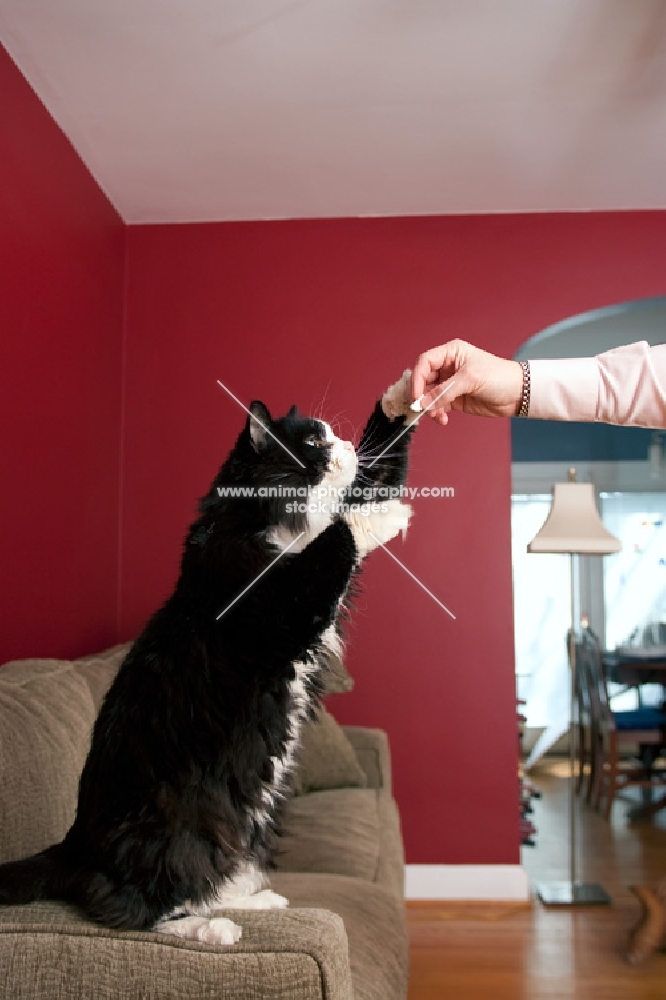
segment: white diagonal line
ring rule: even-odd
[[[452,381],[431,401],[426,408],[422,410],[414,420],[404,426],[403,428],[375,458],[365,467],[368,469],[372,467],[399,439],[408,430],[416,425],[423,415],[447,392],[451,389],[456,382]]]
[[[386,546],[377,539],[372,532],[367,532],[389,555],[431,598],[456,621],[456,617],[414,574],[386,547]]]
[[[291,548],[292,548],[305,533],[303,530],[286,548],[281,551],[269,565],[262,570],[240,594],[215,618],[218,620],[245,594],[249,591],[264,574],[270,570],[275,563]]]
[[[263,424],[263,422],[244,405],[219,379],[217,382],[246,413],[259,424],[259,426],[275,440],[291,458],[299,464],[302,468],[306,468],[305,464],[301,462],[271,430]]]

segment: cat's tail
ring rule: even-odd
[[[63,844],[57,844],[31,857],[17,861],[0,864],[0,905],[17,905],[41,900],[66,898],[74,874],[65,862]]]

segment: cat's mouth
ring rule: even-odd
[[[340,489],[350,485],[356,476],[358,461],[352,442],[343,440],[333,437],[329,465],[323,481],[326,484]]]

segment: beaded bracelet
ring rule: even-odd
[[[530,361],[521,361],[520,363],[523,373],[523,380],[521,406],[518,412],[518,417],[527,417],[529,413],[531,380],[530,371]]]

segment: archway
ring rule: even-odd
[[[514,420],[512,424],[512,544],[517,683],[519,696],[526,699],[527,750],[545,729],[550,730],[550,744],[568,729],[568,689],[565,635],[570,622],[570,589],[567,556],[526,555],[526,544],[541,526],[549,508],[552,484],[567,479],[568,468],[576,466],[579,481],[593,482],[602,515],[609,529],[624,540],[623,551],[616,556],[580,559],[580,604],[594,630],[608,647],[639,637],[648,627],[666,619],[666,467],[660,434],[639,428],[621,428],[608,425]],[[666,296],[619,304],[571,317],[536,334],[522,345],[515,358],[524,359],[591,356],[620,345],[646,339],[651,345],[666,341]]]

